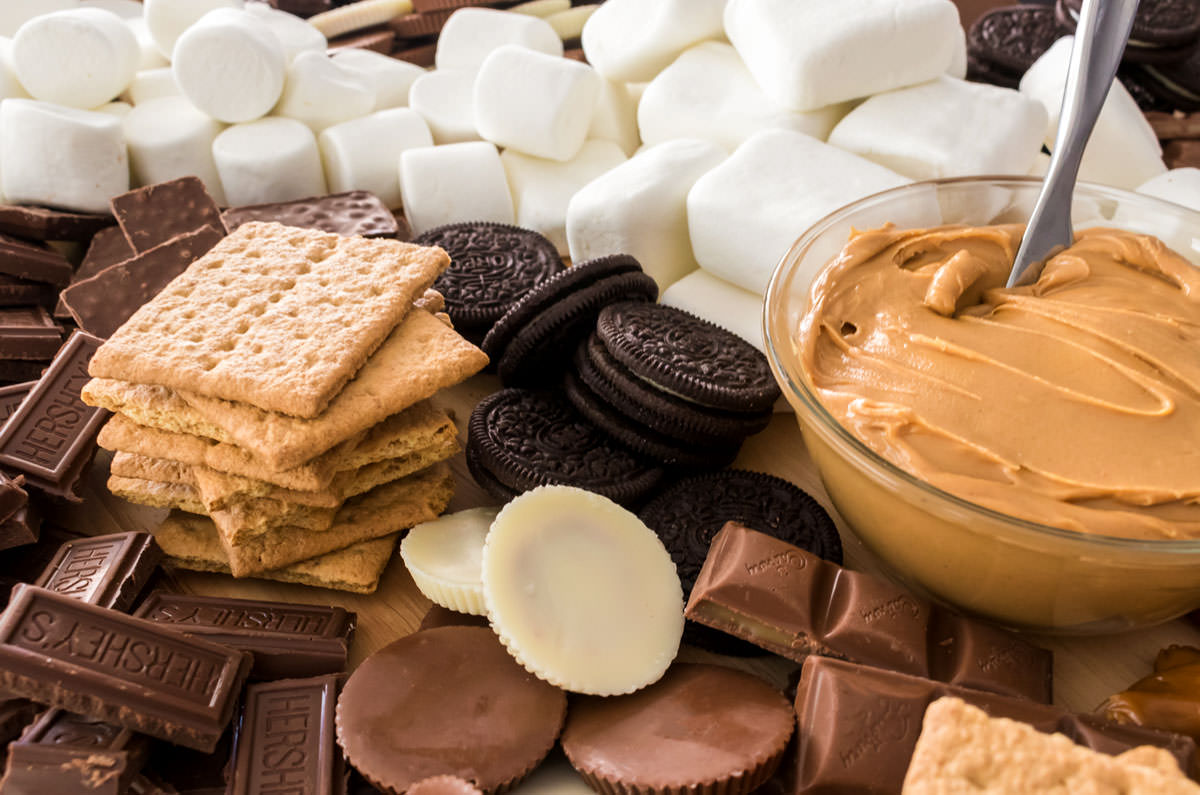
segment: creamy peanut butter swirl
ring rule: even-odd
[[[1080,232],[1074,245],[1051,259],[1036,284],[1011,290],[1003,286],[1020,241],[1021,225],[900,231],[890,227],[856,234],[813,287],[813,303],[799,330],[802,368],[821,401],[841,424],[888,460],[925,481],[972,502],[1009,514],[1062,528],[1112,536],[1144,538],[1200,538],[1200,271],[1154,238],[1101,227]]]

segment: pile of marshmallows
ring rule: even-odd
[[[590,16],[581,33],[588,64],[564,58],[559,34],[536,14],[468,7],[452,14],[439,37],[434,71],[359,49],[327,55],[325,39],[311,24],[263,4],[231,0],[57,0],[74,7],[25,21],[5,48],[0,71],[0,107],[0,187],[8,200],[98,212],[127,187],[195,173],[222,204],[243,205],[353,189],[371,190],[392,207],[402,206],[416,233],[458,219],[514,223],[540,231],[576,261],[621,251],[636,256],[665,291],[663,300],[714,320],[762,347],[758,319],[762,293],[778,260],[809,225],[850,200],[915,180],[976,174],[1031,174],[1044,170],[1059,111],[1071,41],[1063,38],[1026,74],[1019,91],[965,81],[966,41],[952,0],[609,0]],[[1157,139],[1125,88],[1114,82],[1082,166],[1081,178],[1199,204],[1200,170],[1166,172]]]

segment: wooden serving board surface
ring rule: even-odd
[[[375,594],[361,595],[260,580],[238,579],[216,574],[181,572],[172,573],[173,587],[182,592],[249,598],[339,605],[358,613],[358,628],[351,652],[352,667],[375,650],[416,629],[430,604],[415,586],[397,555],[386,571]],[[1106,697],[1151,672],[1152,663],[1158,650],[1170,644],[1200,645],[1200,630],[1183,619],[1155,627],[1114,636],[1081,638],[1038,636],[1035,641],[1053,650],[1055,657],[1055,702],[1074,711],[1090,711]],[[861,570],[878,572],[877,565],[833,510],[806,449],[793,414],[777,414],[767,430],[747,440],[734,466],[774,474],[793,482],[816,497],[830,511],[842,532],[847,566]],[[82,504],[59,510],[51,519],[69,528],[89,535],[152,528],[162,519],[166,511],[132,504],[110,495],[105,487],[109,456],[100,451]],[[465,426],[474,403],[500,386],[492,376],[478,376],[438,396],[437,401],[454,412],[461,435],[465,442]],[[497,503],[472,481],[461,454],[452,461],[458,487],[449,511]]]

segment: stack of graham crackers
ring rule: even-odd
[[[246,223],[197,260],[114,333],[91,360],[84,401],[116,412],[99,434],[99,445],[114,452],[109,489],[130,501],[175,509],[154,534],[175,566],[370,592],[392,554],[397,532],[442,513],[452,496],[453,482],[446,460],[460,450],[452,418],[427,400],[439,390],[461,381],[485,366],[486,356],[450,328],[432,284],[450,261],[443,250],[393,241],[347,237],[272,223]]]

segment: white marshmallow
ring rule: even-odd
[[[948,71],[958,44],[959,16],[951,0],[737,0],[730,0],[723,15],[727,35],[764,91],[778,104],[796,110],[809,110],[929,80]]]
[[[212,10],[223,8],[243,8],[243,0],[143,0],[144,8],[144,19],[150,34],[161,54],[169,60],[173,60],[173,53],[176,42],[183,32]]]
[[[985,174],[1027,175],[1041,149],[1046,121],[1045,109],[1039,103],[1011,89],[942,76],[927,83],[875,95],[856,107],[834,128],[828,143],[864,157],[915,180]]]
[[[950,63],[946,70],[946,74],[957,79],[966,79],[968,68],[968,53],[966,37],[966,32],[960,25],[956,27],[955,46]]]
[[[582,46],[589,61],[601,75],[611,80],[623,82],[649,81],[686,49],[702,41],[720,37],[725,0],[607,0],[586,22],[581,37]]]
[[[1,0],[0,5],[0,35],[7,37],[13,37],[19,28],[26,22],[34,17],[56,11],[78,8],[78,0]]]
[[[660,300],[662,304],[680,309],[696,315],[738,335],[765,353],[762,325],[763,300],[761,296],[725,281],[702,269],[698,269],[673,284],[662,293]]]
[[[111,12],[126,20],[142,18],[144,13],[144,5],[137,0],[78,0],[78,7],[100,8]]]
[[[1200,267],[1200,226],[1193,219],[1181,218],[1175,214],[1163,211],[1147,202],[1123,200],[1118,202],[1109,221],[1100,220],[1096,225],[1122,228],[1138,233],[1154,235],[1170,248]],[[1200,212],[1200,168],[1178,168],[1153,178],[1138,187],[1137,192]]]
[[[292,62],[301,52],[316,52],[324,54],[327,48],[327,40],[321,32],[301,18],[289,13],[276,9],[265,3],[253,2],[245,5],[245,11],[261,21],[276,35],[282,45],[288,62]]]
[[[600,91],[600,79],[589,65],[567,59],[543,54],[515,45],[506,45],[493,51],[482,64],[475,81],[473,97],[475,125],[481,137],[502,147],[511,148],[534,156],[563,161],[571,159],[583,144]]]
[[[627,156],[631,156],[641,143],[637,123],[638,100],[627,85],[601,78],[599,92],[587,138],[612,141],[618,144]]]
[[[129,170],[120,119],[112,115],[75,109],[29,99],[11,98],[0,103],[0,170],[3,194],[12,202],[43,204],[70,210],[101,213],[108,212],[108,199],[129,189]]]
[[[228,203],[233,206],[292,200],[326,193],[326,187],[316,138],[309,127],[293,119],[271,117],[234,125],[220,133],[213,142],[212,151],[216,166]]]
[[[881,166],[803,134],[784,130],[765,130],[746,141],[725,162],[698,180],[686,199],[691,242],[700,266],[714,275],[757,294],[762,294],[776,265],[797,238],[820,218],[852,201],[875,192],[907,183],[904,177]]]
[[[481,140],[475,125],[475,118],[473,105],[475,73],[470,71],[447,69],[437,69],[417,78],[412,84],[409,95],[409,106],[422,115],[429,127],[437,144],[443,144]]]
[[[307,124],[317,133],[329,126],[368,114],[373,107],[375,96],[373,89],[365,77],[339,65],[323,52],[306,51],[299,54],[288,68],[283,92],[274,110],[276,115],[294,118]]]
[[[599,8],[599,4],[588,4],[571,8],[550,14],[543,17],[559,37],[564,41],[581,37],[582,31],[587,21],[595,12]]]
[[[0,100],[11,97],[28,98],[29,94],[21,84],[13,70],[11,56],[11,39],[4,37],[0,37]]]
[[[120,101],[114,101],[97,107],[92,110],[95,112],[108,114],[123,119],[132,111],[132,105],[126,102]]]
[[[519,13],[543,18],[548,16],[571,8],[571,0],[528,0],[506,9],[509,13]]]
[[[1114,79],[1082,158],[1079,179],[1131,190],[1167,170],[1156,135],[1124,86]],[[1022,93],[1040,102],[1047,110],[1048,120],[1044,142],[1053,151],[1054,139],[1060,116],[1073,37],[1067,36],[1059,39],[1030,68],[1021,79],[1020,88]]]
[[[195,108],[183,96],[165,96],[140,102],[124,119],[123,130],[129,152],[132,180],[135,185],[147,185],[193,174],[203,181],[208,191],[219,204],[225,204],[225,196],[213,157],[213,142],[225,126]]]
[[[284,47],[267,25],[251,14],[241,10],[222,8],[210,12],[181,35],[175,45],[173,67],[176,80],[183,94],[199,109],[223,122],[243,122],[258,118],[269,112],[279,99],[283,89],[287,65]]]
[[[552,241],[562,255],[567,253],[566,220],[567,208],[571,199],[584,185],[622,163],[627,159],[621,148],[612,141],[590,140],[585,142],[575,157],[568,161],[561,162],[534,157],[512,150],[504,151],[501,156],[516,209],[516,225],[535,230]]]
[[[697,265],[688,236],[686,198],[695,181],[725,159],[727,152],[712,142],[698,139],[679,139],[651,147],[589,183],[577,192],[567,207],[566,228],[571,258],[575,262],[618,253],[630,254],[639,260],[646,272],[664,288],[695,269]]]
[[[134,33],[121,18],[109,11],[93,8],[79,8],[40,16],[24,24],[12,40],[11,53],[13,70],[23,86],[33,98],[77,108],[92,108],[110,101],[125,90],[136,70],[140,52]]]
[[[372,109],[376,111],[396,107],[408,107],[410,89],[413,82],[427,72],[420,66],[376,52],[359,48],[348,48],[331,56],[335,63],[365,78],[374,91],[375,101]]]
[[[519,45],[550,55],[561,56],[563,52],[562,41],[551,26],[541,18],[483,8],[463,8],[456,11],[448,18],[439,35],[435,58],[437,69],[476,70],[493,50],[507,44]]]
[[[638,106],[637,119],[642,141],[649,145],[680,137],[702,137],[713,141],[731,150],[760,130],[774,128],[792,129],[824,140],[849,109],[846,103],[807,112],[789,111],[778,106],[765,95],[732,46],[717,42],[705,42],[686,51],[649,83]]]
[[[399,157],[406,149],[433,145],[433,139],[426,123],[419,114],[409,108],[391,108],[326,128],[318,138],[324,162],[327,185],[332,193],[359,189],[374,192],[388,207],[395,208],[402,205],[399,182]]]
[[[125,19],[125,21],[133,32],[138,43],[139,50],[138,71],[170,66],[170,61],[161,53],[153,39],[143,18]]]
[[[1149,180],[1136,188],[1137,192],[1170,201],[1200,212],[1200,168],[1176,168]]]
[[[143,70],[136,73],[127,90],[126,95],[132,104],[137,105],[152,99],[165,96],[181,96],[182,94],[175,80],[173,70],[169,67],[162,67],[154,69]]]
[[[401,154],[399,174],[405,214],[416,235],[442,224],[475,220],[512,224],[514,220],[513,204],[499,155],[494,145],[486,142],[465,142],[439,146],[408,149]]]

